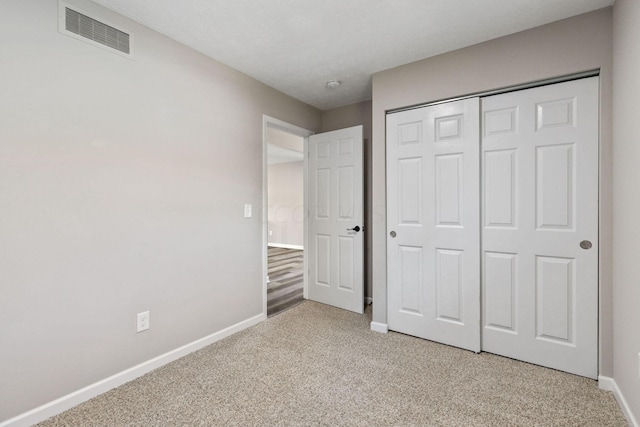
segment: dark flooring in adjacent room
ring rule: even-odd
[[[267,286],[267,314],[269,317],[279,313],[296,305],[303,301],[303,268],[304,264],[303,257],[304,252],[300,250],[272,247],[268,247],[268,276],[270,281]]]

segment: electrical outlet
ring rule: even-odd
[[[149,311],[144,311],[146,312],[138,313],[137,316],[137,332],[141,332],[145,330],[148,330],[150,326],[150,321]]]
[[[244,207],[244,217],[247,218],[252,217],[252,205],[250,204],[245,204]]]
[[[272,236],[273,235],[273,231],[271,230],[269,230],[269,236]]]

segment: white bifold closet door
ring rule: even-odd
[[[598,78],[594,77],[493,96],[482,99],[482,144],[483,194],[482,237],[483,259],[483,350],[592,378],[597,378],[598,244]]]
[[[387,115],[387,181],[388,329],[472,350],[486,351],[596,379],[597,375],[598,258],[598,77],[594,77],[487,97],[455,101]]]
[[[480,304],[479,185],[479,100],[475,98],[411,110],[387,116],[387,190],[388,326],[393,330],[475,351],[480,351]]]

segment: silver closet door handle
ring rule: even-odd
[[[395,231],[392,231],[388,234],[393,238],[397,237],[395,236],[397,235]]]
[[[584,240],[580,242],[580,247],[583,249],[587,250],[591,248],[592,247],[592,243],[591,242],[587,240]]]

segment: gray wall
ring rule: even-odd
[[[491,90],[594,69],[601,69],[601,120],[600,219],[600,375],[613,376],[613,335],[611,257],[612,232],[611,193],[611,83],[612,9],[607,8],[550,24],[375,74],[373,78],[373,150],[372,154],[373,202],[373,321],[386,324],[387,318],[385,191],[386,182],[385,167],[385,111],[397,108]]]
[[[135,60],[130,60],[59,33],[57,0],[3,0],[0,16],[0,206],[0,422],[193,341],[262,313],[262,114],[319,132],[321,125],[321,112],[86,0],[73,0],[81,9],[135,34]],[[135,334],[136,313],[150,309],[150,331]],[[253,203],[254,217],[243,219],[243,204]]]
[[[279,244],[303,246],[304,240],[304,161],[269,164],[268,171],[268,225],[269,229],[268,244]]]
[[[372,182],[371,153],[372,107],[372,101],[365,101],[357,103],[324,111],[322,117],[322,132],[326,132],[358,125],[363,125],[364,152],[364,172],[365,176],[364,183],[365,209],[365,297],[372,297],[372,238],[371,227],[373,214],[372,205]]]
[[[638,121],[638,96],[640,92],[640,3],[636,0],[617,0],[614,6],[613,21],[614,27],[613,50],[614,83],[613,100],[613,153],[613,206],[614,216],[613,251],[614,315],[614,377],[633,413],[637,422],[640,422],[640,282],[640,264],[639,260],[640,246],[640,178],[638,170],[640,163],[640,129]]]

